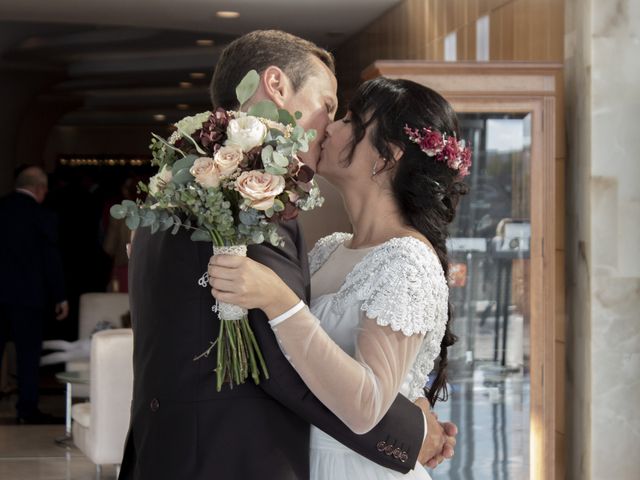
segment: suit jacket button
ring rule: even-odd
[[[394,446],[392,445],[387,445],[384,450],[387,455],[391,455],[394,449]]]
[[[396,448],[393,452],[392,454],[397,460],[400,457],[401,453],[401,452],[400,448]]]
[[[150,404],[150,408],[152,412],[156,412],[159,408],[160,405],[158,400],[157,398],[153,398]]]
[[[381,452],[383,452],[385,448],[386,444],[387,443],[383,441],[379,441],[381,442],[378,442],[377,446],[376,446],[378,451]]]
[[[409,458],[407,453],[406,452],[402,452],[399,458],[402,463],[406,462],[408,459]]]

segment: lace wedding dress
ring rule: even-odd
[[[448,289],[440,263],[432,249],[423,242],[413,237],[396,238],[376,247],[365,249],[350,249],[343,244],[352,238],[350,234],[336,233],[319,241],[310,253],[310,266],[312,277],[312,296],[311,307],[280,323],[272,326],[284,353],[314,394],[337,416],[356,433],[365,433],[375,426],[386,413],[399,391],[413,401],[423,394],[423,387],[438,355],[447,320]],[[427,480],[431,477],[419,463],[406,475],[382,467],[352,451],[318,429],[311,427],[311,480],[385,480],[398,478]],[[402,453],[397,450],[391,453],[401,459]]]

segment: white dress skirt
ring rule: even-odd
[[[357,342],[362,332],[389,326],[396,334],[401,330],[400,341],[406,336],[411,341],[418,339],[417,350],[409,357],[403,358],[411,350],[395,344],[381,354],[385,365],[393,365],[392,370],[401,372],[399,393],[413,401],[423,394],[423,387],[439,351],[446,324],[448,288],[439,261],[434,253],[418,240],[411,238],[394,239],[371,249],[350,249],[343,244],[352,237],[346,234],[335,234],[319,241],[310,254],[311,286],[311,304],[308,313],[301,313],[274,328],[284,353],[317,397],[348,424],[340,414],[349,416],[348,412],[362,412],[365,407],[357,396],[341,399],[342,393],[357,391],[361,384],[359,376],[346,384],[337,382],[329,394],[320,390],[341,370],[342,382],[349,368],[344,370],[332,360],[345,354],[353,358],[365,357]],[[312,425],[310,441],[310,480],[431,480],[430,474],[418,463],[405,474],[383,467],[346,447]],[[331,358],[336,349],[342,350],[341,355]],[[386,393],[395,398],[398,390]],[[325,332],[317,334],[317,325]]]

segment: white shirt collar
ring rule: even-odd
[[[17,192],[25,194],[31,197],[37,202],[38,200],[34,193],[27,189],[20,188],[16,188],[16,190]]]

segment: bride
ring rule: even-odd
[[[453,220],[458,197],[467,191],[460,179],[469,172],[470,152],[457,137],[457,118],[451,106],[435,91],[410,81],[379,78],[361,85],[344,118],[328,125],[317,172],[337,187],[342,195],[354,234],[336,233],[320,240],[310,252],[311,284],[311,304],[308,309],[271,269],[244,257],[212,256],[209,271],[212,293],[218,301],[264,310],[284,353],[311,391],[355,433],[366,433],[384,416],[399,391],[412,400],[425,395],[431,405],[446,397],[447,348],[456,340],[450,329],[451,316],[448,303],[446,238],[448,224]],[[418,464],[407,476],[384,468],[359,455],[314,427],[311,434],[311,479],[430,479],[426,469]],[[377,449],[402,460],[407,455],[401,448],[379,442]],[[423,388],[436,360],[435,379],[427,390]]]

